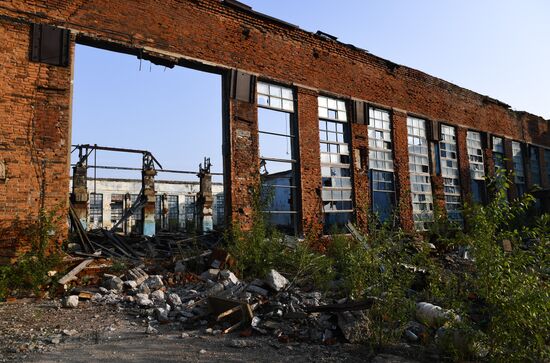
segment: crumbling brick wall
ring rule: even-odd
[[[512,111],[504,104],[416,70],[387,61],[361,50],[217,0],[116,1],[104,0],[13,0],[1,2],[0,9],[0,116],[1,123],[0,158],[5,160],[9,178],[0,184],[0,220],[7,222],[17,218],[27,219],[36,214],[41,204],[48,208],[66,202],[69,185],[70,93],[71,67],[56,67],[28,61],[31,23],[44,23],[68,29],[72,32],[71,49],[77,41],[177,63],[217,71],[226,76],[231,69],[238,69],[262,78],[293,86],[296,92],[298,121],[301,229],[320,223],[320,173],[318,144],[317,95],[321,93],[341,98],[362,100],[392,111],[397,194],[400,201],[400,219],[406,228],[412,228],[409,188],[406,116],[412,114],[427,119],[459,126],[459,142],[464,144],[464,128],[491,133],[515,140],[550,146],[549,121],[530,114]],[[226,185],[231,191],[227,195],[228,215],[246,222],[250,220],[250,188],[257,184],[257,123],[256,108],[253,102],[231,101],[225,96],[226,110]],[[354,169],[356,208],[368,200],[368,173]],[[366,127],[354,127],[352,144],[367,147]],[[460,170],[466,175],[465,155],[460,155]],[[358,211],[358,221],[365,221],[365,211],[362,206]],[[441,178],[435,178],[435,190],[441,190]],[[14,250],[3,245],[1,256]],[[463,154],[465,145],[458,145]]]
[[[4,20],[0,18],[0,43],[2,47],[0,54],[0,150],[0,159],[6,164],[6,179],[0,181],[0,262],[8,260],[27,247],[21,240],[20,234],[14,228],[23,228],[36,218],[41,207],[65,209],[67,205],[69,174],[68,150],[70,143],[70,68],[59,68],[29,61],[30,24]]]

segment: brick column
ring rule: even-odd
[[[229,169],[225,172],[229,172],[230,184],[225,186],[226,190],[225,192],[229,199],[231,220],[238,223],[243,229],[247,229],[251,227],[253,212],[253,197],[256,190],[257,193],[260,185],[259,170],[259,151],[257,109],[255,104],[234,99],[229,99],[229,133],[230,131]]]
[[[394,149],[394,161],[396,188],[396,195],[398,203],[398,210],[395,211],[399,214],[400,223],[404,230],[409,231],[414,231],[414,226],[412,212],[412,201],[410,187],[409,160],[408,147],[407,116],[406,112],[398,109],[392,109],[392,129]]]
[[[360,124],[351,124],[351,154],[353,175],[354,197],[354,207],[356,211],[356,222],[358,227],[366,233],[368,225],[368,215],[370,207],[372,204],[370,193],[368,170],[368,125]]]
[[[298,144],[299,156],[299,171],[301,218],[299,225],[299,230],[306,234],[312,231],[321,234],[323,223],[321,193],[320,143],[319,136],[318,108],[317,93],[309,89],[298,88],[297,91]]]
[[[504,163],[507,173],[510,174],[510,172],[514,171],[513,164],[512,144],[512,140],[508,139],[504,139],[504,154],[505,158]],[[510,175],[511,180],[510,181],[510,187],[508,191],[509,200],[517,198],[518,192],[515,184],[513,175]]]
[[[459,126],[457,126],[457,153],[459,169],[459,173],[461,193],[462,202],[465,203],[466,202],[470,204],[472,203],[471,190],[471,180],[469,160],[468,152],[467,147],[467,129]]]

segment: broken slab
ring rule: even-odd
[[[289,282],[285,277],[275,270],[271,269],[267,275],[265,279],[265,283],[271,288],[276,291],[280,291],[285,288],[288,284]]]
[[[416,317],[418,321],[426,325],[431,327],[438,328],[444,325],[447,321],[452,320],[459,320],[459,317],[455,315],[452,311],[443,309],[439,306],[430,303],[424,302],[420,302],[416,304]]]
[[[67,308],[75,308],[78,306],[79,302],[79,300],[78,295],[71,295],[67,297],[66,297],[63,302],[63,306]]]
[[[346,311],[337,313],[338,322],[338,326],[342,332],[345,338],[351,343],[360,343],[364,341],[369,337],[371,333],[370,328],[370,321],[365,313],[361,311]]]

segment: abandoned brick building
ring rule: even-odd
[[[316,225],[329,229],[350,220],[365,228],[370,208],[385,217],[398,204],[400,223],[407,230],[423,228],[435,205],[446,211],[450,219],[461,221],[460,204],[468,200],[484,201],[488,198],[484,177],[493,174],[496,166],[515,171],[515,179],[509,195],[513,198],[539,184],[539,208],[549,209],[550,169],[550,121],[529,113],[513,111],[508,105],[405,66],[378,57],[322,32],[313,33],[258,12],[234,0],[111,1],[107,0],[10,0],[0,3],[0,179],[0,220],[5,227],[15,220],[27,221],[36,216],[41,208],[68,207],[73,60],[76,43],[133,55],[169,67],[186,67],[221,74],[223,94],[223,134],[225,209],[227,222],[238,220],[242,226],[250,222],[252,190],[258,185],[263,170],[269,170],[267,182],[288,201],[274,207],[271,220],[300,234]],[[25,246],[4,232],[0,256],[10,258]],[[270,139],[274,146],[291,141],[291,156],[264,153],[261,146]],[[154,198],[150,198],[143,214],[154,214]]]

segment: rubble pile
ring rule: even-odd
[[[210,268],[199,275],[183,272],[179,266],[180,271],[169,273],[165,276],[148,274],[141,268],[133,268],[121,276],[104,274],[102,285],[91,297],[91,302],[101,304],[116,304],[127,310],[129,314],[146,318],[148,322],[147,333],[156,333],[159,324],[171,324],[186,330],[204,329],[204,333],[215,335],[239,330],[244,337],[253,334],[272,335],[282,342],[301,341],[332,343],[338,334],[338,316],[330,312],[310,312],[317,307],[323,306],[331,302],[318,291],[303,291],[295,286],[290,286],[289,280],[273,269],[264,280],[256,279],[248,283],[240,280],[232,271]],[[71,292],[82,294],[82,289],[76,288]]]
[[[189,257],[191,250],[184,253],[181,248],[186,244],[169,242],[164,246],[172,246],[172,251],[164,250],[172,259],[139,259],[138,266],[119,273],[102,273],[99,288],[77,287],[62,301],[66,308],[77,308],[79,299],[88,299],[95,304],[116,305],[132,316],[141,318],[146,323],[145,334],[159,334],[161,324],[179,330],[199,331],[208,335],[220,335],[238,331],[242,338],[254,335],[272,336],[281,343],[302,342],[333,344],[340,342],[360,343],[372,337],[374,325],[369,320],[368,310],[375,303],[385,303],[381,298],[367,297],[360,301],[353,301],[333,291],[323,292],[312,290],[311,286],[301,286],[290,281],[276,270],[270,270],[263,279],[243,281],[230,269],[233,264],[232,257],[225,250],[204,248]],[[417,302],[415,321],[401,322],[400,333],[403,343],[435,347],[438,343],[449,339],[460,340],[460,334],[449,327],[461,319],[452,312],[426,302]],[[471,269],[471,262],[458,254],[444,258],[445,271]],[[401,265],[421,277],[429,272],[405,264]],[[420,277],[411,288],[420,292],[424,287],[425,279]],[[79,266],[87,266],[85,261],[63,278],[68,281],[79,272]],[[164,236],[164,241],[169,241],[171,236]],[[471,349],[466,341],[464,349]]]

